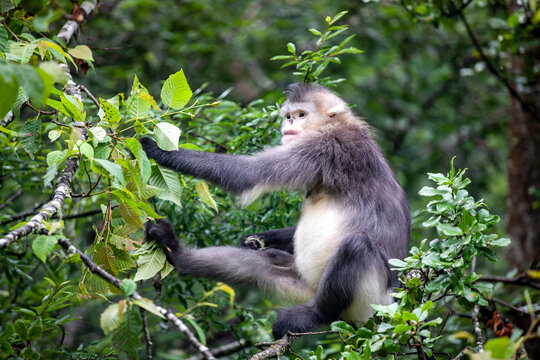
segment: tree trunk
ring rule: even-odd
[[[508,197],[507,203],[508,211],[508,232],[514,243],[508,253],[510,261],[522,269],[530,266],[532,261],[540,257],[540,76],[534,74],[533,68],[540,65],[540,47],[527,48],[524,54],[515,55],[512,67],[515,76],[525,78],[528,84],[519,90],[522,100],[512,99],[510,110],[509,130]]]

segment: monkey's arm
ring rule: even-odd
[[[257,154],[253,156],[225,154],[180,149],[175,151],[165,151],[159,148],[153,139],[143,137],[140,141],[148,157],[153,159],[159,164],[185,174],[191,175],[197,178],[204,179],[216,184],[228,191],[235,193],[244,193],[254,189],[256,193],[271,189],[282,188],[304,189],[313,185],[320,178],[321,166],[325,159],[321,159],[322,153],[315,151],[318,156],[312,156],[313,151],[306,152],[307,149],[297,149],[278,147]],[[308,143],[302,147],[309,147]]]
[[[294,234],[296,230],[296,226],[292,227],[280,229],[275,229],[264,232],[248,235],[242,238],[240,242],[240,246],[254,249],[258,249],[264,246],[266,248],[274,248],[286,251],[292,254],[294,253]]]

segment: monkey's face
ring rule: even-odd
[[[285,103],[281,110],[281,112],[283,119],[281,131],[282,131],[282,143],[286,144],[296,140],[305,130],[307,125],[311,120],[316,110],[315,104],[307,103]]]

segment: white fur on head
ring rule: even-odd
[[[343,113],[347,111],[348,107],[346,103],[343,102],[336,105],[335,105],[328,109],[327,114],[330,117],[332,117],[338,114]]]

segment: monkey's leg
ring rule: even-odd
[[[360,289],[366,289],[366,284],[375,283],[375,289],[366,290],[379,292],[387,287],[387,268],[382,257],[367,234],[350,234],[343,239],[338,250],[327,264],[319,282],[315,297],[308,303],[284,309],[280,311],[276,320],[273,325],[273,334],[276,339],[283,337],[288,331],[295,332],[302,332],[311,331],[323,325],[339,319],[345,310],[349,308],[358,295]],[[374,274],[380,274],[378,279],[367,279]],[[374,298],[366,294],[359,294],[370,299]],[[370,314],[373,310],[365,310]],[[368,302],[365,306],[370,307]]]
[[[208,278],[232,284],[251,284],[294,302],[306,302],[314,296],[314,291],[301,279],[294,266],[294,256],[284,251],[276,249],[258,250],[225,246],[194,249],[182,247],[178,240],[171,224],[164,220],[159,220],[156,224],[148,225],[146,229],[147,238],[153,239],[161,243],[169,261],[173,264],[179,274],[184,275]]]
[[[290,253],[294,253],[294,234],[296,230],[296,226],[292,227],[280,229],[275,229],[264,232],[254,234],[245,236],[240,240],[239,246],[254,249],[258,249],[263,247],[279,249]]]

